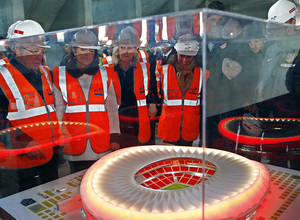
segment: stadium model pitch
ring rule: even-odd
[[[190,187],[182,184],[173,184],[163,189],[164,190],[177,190],[182,189]]]

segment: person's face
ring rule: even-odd
[[[264,40],[258,39],[253,39],[249,44],[249,46],[253,52],[253,53],[257,53],[262,50],[262,49],[264,45]]]
[[[95,49],[85,49],[76,47],[72,49],[74,54],[76,57],[77,63],[77,67],[78,65],[79,69],[85,69],[89,67],[93,60],[95,53]]]
[[[44,58],[45,48],[40,47],[36,46],[26,46],[22,47],[19,47],[15,49],[16,57],[20,63],[26,67],[28,69],[32,69],[33,71],[37,71],[42,62],[42,61]]]
[[[229,19],[227,23],[224,26],[222,30],[222,37],[225,39],[231,39],[235,38],[241,34],[243,30],[241,25],[237,20],[233,19]]]
[[[64,53],[64,54],[68,55],[70,51],[70,48],[66,46],[63,46],[62,49]]]
[[[112,55],[113,51],[113,47],[109,47],[107,50],[107,53],[110,55]]]
[[[149,47],[149,51],[152,53],[155,53],[156,51],[156,47]]]
[[[187,67],[190,63],[191,65],[192,59],[193,61],[193,56],[184,55],[180,54],[178,54],[177,59],[178,63],[183,67]]]
[[[5,52],[4,51],[0,51],[0,59],[2,59],[6,57]]]
[[[119,48],[119,54],[120,60],[121,62],[129,64],[132,60],[134,55],[137,51],[137,48],[135,47],[131,47],[124,45],[120,45]]]
[[[223,16],[219,15],[211,15],[208,19],[208,26],[209,30],[208,31],[208,35],[211,37],[217,37],[215,38],[219,37],[220,33],[220,27],[223,21]]]
[[[293,27],[288,27],[287,30],[287,34],[291,36],[296,35],[296,32],[295,27],[291,26]],[[286,22],[285,23],[293,25],[297,24],[296,23],[296,19],[293,18],[291,19]]]
[[[173,47],[167,46],[163,46],[161,49],[162,53],[165,54],[169,52],[172,48]]]

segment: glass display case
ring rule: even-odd
[[[45,33],[42,27],[35,21],[28,20],[16,22],[8,30],[8,38],[0,42],[5,49],[6,57],[1,60],[0,74],[1,124],[0,138],[1,215],[5,219],[205,219],[297,219],[299,215],[300,153],[300,89],[300,77],[298,53],[299,27],[216,10],[202,9],[96,25]]]

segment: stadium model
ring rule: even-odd
[[[268,192],[270,183],[268,170],[259,163],[229,152],[213,149],[205,149],[197,147],[184,147],[164,145],[156,145],[127,148],[114,152],[100,159],[87,170],[82,181],[80,192],[84,208],[89,219],[102,219],[106,220],[121,219],[146,219],[200,219],[204,218],[213,220],[222,219],[249,219],[256,211]],[[203,186],[203,179],[206,181]]]

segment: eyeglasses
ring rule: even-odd
[[[43,49],[38,49],[30,50],[24,47],[22,47],[19,49],[25,50],[33,54],[33,55],[37,55],[41,54],[42,55],[46,54],[46,51]]]

